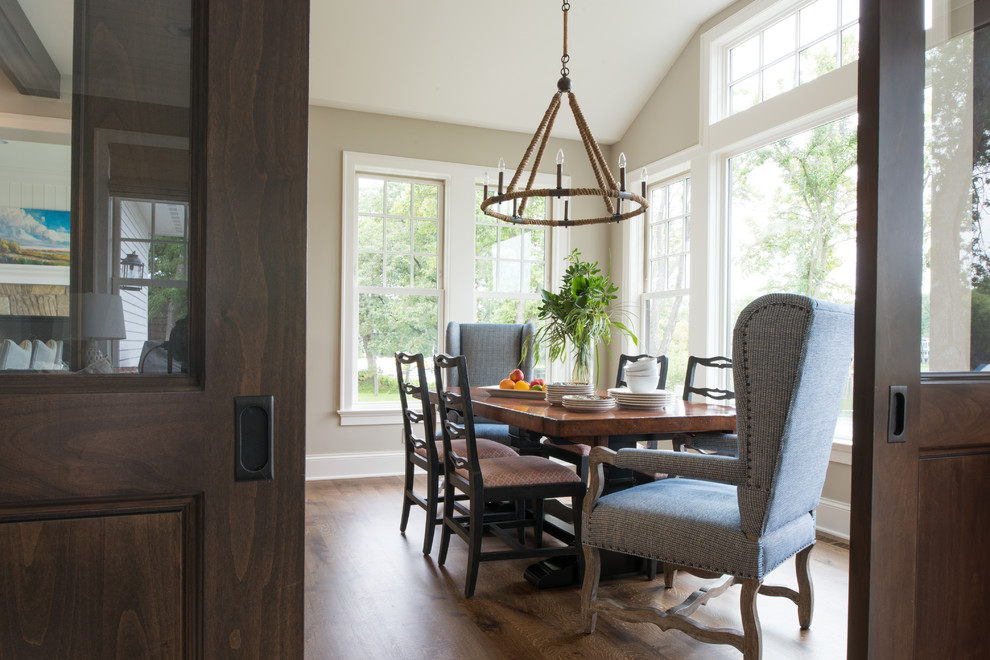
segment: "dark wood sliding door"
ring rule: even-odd
[[[849,658],[982,658],[990,656],[990,640],[984,625],[990,582],[987,555],[990,533],[988,473],[990,460],[990,272],[987,240],[990,235],[990,77],[990,3],[933,3],[934,13],[926,19],[922,0],[863,0],[860,25],[858,270],[848,654]]]
[[[72,98],[70,306],[61,312],[68,327],[63,370],[0,370],[0,658],[302,658],[307,135],[309,0],[75,0],[73,78],[61,101]],[[168,358],[179,367],[151,374],[128,364],[124,333],[87,331],[85,295],[114,299],[169,320]],[[127,318],[126,336],[153,344],[154,323]],[[121,256],[134,250],[144,270],[123,278]],[[145,209],[157,228],[144,235],[126,233],[139,226]],[[89,361],[87,340],[108,353],[105,363]],[[126,223],[112,212],[127,197]],[[170,94],[185,87],[185,102]],[[123,152],[135,163],[121,168]]]

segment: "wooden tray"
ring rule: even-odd
[[[477,388],[487,393],[490,396],[498,396],[510,398],[525,399],[535,399],[540,400],[545,399],[545,391],[541,390],[536,391],[530,390],[517,390],[503,389],[496,385],[491,386],[486,386]]]

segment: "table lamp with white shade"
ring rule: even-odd
[[[82,298],[82,329],[83,337],[88,340],[86,351],[86,364],[91,365],[105,357],[100,349],[99,340],[118,340],[126,338],[122,299],[120,295],[104,293],[83,293]]]

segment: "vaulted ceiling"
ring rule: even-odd
[[[482,127],[533,133],[557,87],[562,49],[562,11],[557,0],[503,0],[494,4],[470,0],[311,0],[310,69],[311,104]],[[606,145],[620,139],[702,22],[732,3],[728,0],[659,1],[655,0],[573,0],[568,15],[568,53],[573,90],[596,137]],[[21,6],[63,77],[71,75],[72,0],[20,0]],[[556,136],[578,138],[570,113],[564,112],[555,129]],[[163,24],[159,42],[168,45],[168,26]]]

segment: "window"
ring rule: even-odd
[[[727,319],[734,320],[745,305],[758,296],[773,292],[791,292],[831,301],[849,304],[854,303],[855,265],[857,126],[853,115],[805,131],[733,157],[729,162],[729,270],[727,304]],[[836,437],[851,442],[852,394],[851,374],[844,395]],[[725,333],[731,339],[731,326]]]
[[[184,324],[188,314],[188,286],[187,281],[189,214],[187,202],[158,201],[136,198],[114,197],[112,203],[118,243],[116,285],[123,302],[126,338],[119,341],[118,367],[147,373],[168,369],[167,362],[171,355],[174,371],[185,371],[186,347],[178,344],[180,332],[176,333],[175,342],[168,343],[178,322]],[[159,350],[165,357],[161,365],[157,355]]]
[[[546,227],[534,226],[514,226],[485,215],[480,209],[483,192],[482,188],[476,188],[474,285],[476,294],[475,321],[491,323],[516,323],[537,322],[538,309],[542,299],[540,290],[548,288],[550,230]],[[528,199],[526,215],[533,218],[548,218],[551,206],[544,197]],[[534,377],[546,378],[546,355],[541,351],[539,363],[534,366]],[[508,203],[504,201],[498,211],[508,213]]]
[[[715,52],[712,61],[716,68],[716,95],[719,99],[715,120],[735,114],[818,78],[822,75],[858,60],[859,0],[802,0],[801,2],[775,3],[734,28],[728,28],[715,42]]]
[[[397,350],[421,352],[428,358],[443,348],[443,332],[449,320],[484,322],[523,322],[534,317],[542,289],[552,280],[567,248],[567,237],[553,229],[538,227],[514,227],[492,222],[478,212],[485,167],[438,161],[344,152],[342,210],[340,415],[342,425],[401,423],[393,353]],[[553,213],[553,204],[531,199],[526,215]],[[554,176],[540,174],[536,186],[553,186]]]
[[[534,320],[541,299],[540,290],[547,288],[549,228],[537,226],[517,226],[499,221],[481,212],[482,188],[476,188],[474,284],[477,298],[476,321],[495,323],[522,323]],[[548,204],[545,198],[533,198],[528,200],[526,215],[535,218],[548,217]],[[507,214],[509,209],[496,209]]]
[[[394,352],[401,350],[432,356],[440,345],[440,287],[439,266],[443,183],[358,173],[357,228],[358,364],[356,390],[358,403],[398,402],[398,391],[394,373]]]
[[[690,204],[691,180],[689,176],[682,176],[653,186],[649,190],[650,209],[646,227],[646,278],[641,307],[642,324],[640,345],[646,353],[668,356],[668,389],[676,390],[682,387],[689,353],[688,346],[690,227]]]

